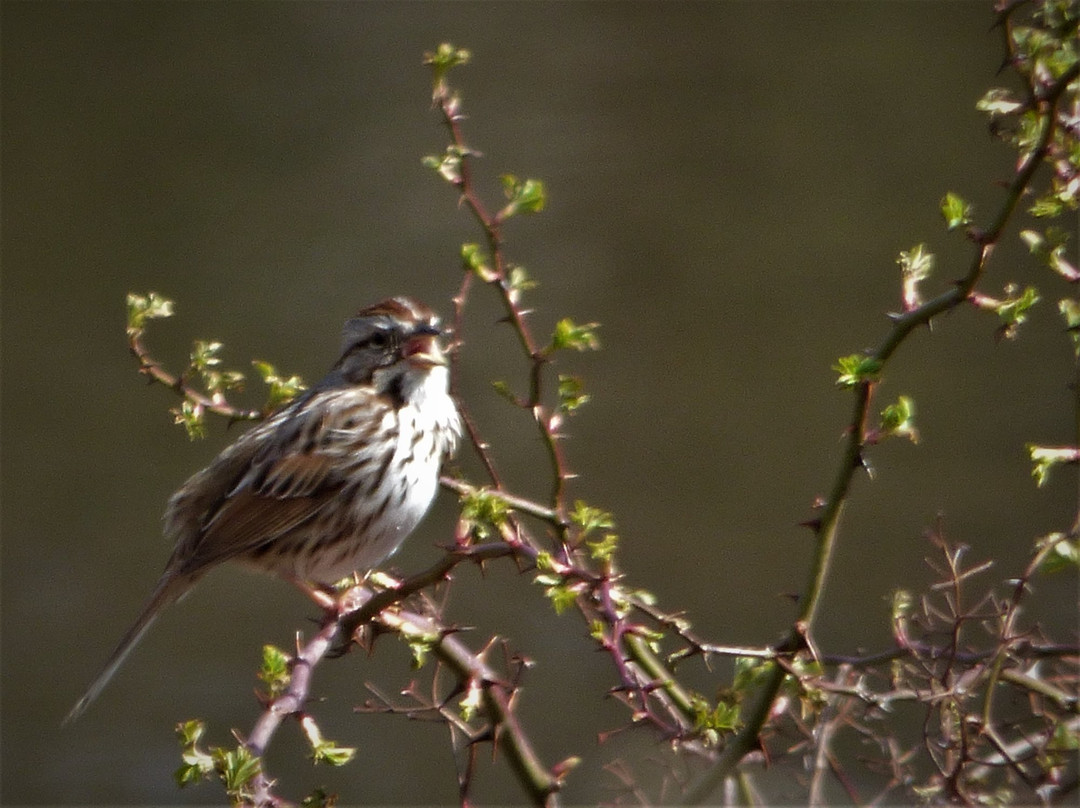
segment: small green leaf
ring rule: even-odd
[[[463,176],[461,170],[463,159],[472,153],[468,149],[452,144],[447,146],[443,156],[427,156],[422,159],[422,164],[426,167],[434,170],[445,180],[455,186],[460,187],[463,182]]]
[[[1059,465],[1074,464],[1080,461],[1080,450],[1076,447],[1052,447],[1029,444],[1027,446],[1030,458],[1033,464],[1032,473],[1038,487],[1042,487],[1047,481],[1052,468]]]
[[[184,788],[188,786],[197,784],[208,778],[213,771],[213,761],[206,755],[206,762],[189,762],[185,761],[173,774],[174,780],[180,788]]]
[[[257,677],[267,685],[270,698],[275,698],[285,691],[290,681],[289,656],[275,646],[267,644],[263,646],[262,663]]]
[[[1033,230],[1023,230],[1019,235],[1022,241],[1028,246],[1030,253],[1042,261],[1053,270],[1070,282],[1080,281],[1080,272],[1074,264],[1068,260],[1068,243],[1071,234],[1066,229],[1055,227],[1047,227],[1045,235]]]
[[[196,719],[177,724],[175,730],[182,744],[186,746],[197,744],[205,732],[205,723]]]
[[[1032,254],[1038,255],[1043,252],[1046,241],[1042,234],[1032,230],[1024,230],[1019,233],[1020,238],[1026,245]]]
[[[1080,358],[1080,302],[1073,299],[1063,299],[1059,301],[1059,310],[1066,322],[1066,328],[1073,344],[1075,357]]]
[[[731,689],[741,697],[747,691],[761,682],[767,674],[772,663],[760,658],[739,656],[734,659],[734,675]]]
[[[147,320],[171,317],[174,312],[174,302],[151,291],[148,295],[144,296],[133,293],[129,293],[126,298],[127,316],[127,332],[129,336],[144,329]]]
[[[413,669],[419,669],[425,664],[431,651],[439,642],[441,637],[437,629],[427,630],[413,622],[407,620],[399,621],[397,628],[398,636],[409,646],[413,656]]]
[[[971,223],[971,205],[958,195],[950,191],[943,198],[941,202],[941,212],[946,221],[947,230],[951,231]]]
[[[538,283],[529,276],[524,267],[518,266],[514,266],[510,268],[506,284],[506,287],[510,301],[515,304],[519,302],[524,292],[537,287]]]
[[[897,589],[892,594],[890,601],[891,616],[893,621],[903,620],[910,616],[916,605],[915,599],[909,591],[901,589]]]
[[[824,673],[821,663],[815,659],[800,657],[796,657],[792,662],[792,671],[797,677],[814,676],[820,676]]]
[[[900,396],[896,402],[887,406],[881,413],[881,430],[884,435],[904,437],[918,444],[919,436],[913,422],[915,410],[913,400],[907,396]]]
[[[245,746],[239,746],[231,750],[216,748],[212,750],[216,769],[221,777],[227,792],[236,799],[250,796],[249,788],[250,782],[261,772],[261,760],[254,756]]]
[[[300,376],[294,375],[286,378],[278,372],[274,366],[269,363],[259,360],[253,360],[252,363],[262,380],[269,388],[265,409],[270,412],[290,401],[306,389]]]
[[[935,256],[927,248],[925,244],[920,243],[907,251],[901,251],[897,260],[904,278],[910,278],[916,282],[920,282],[928,278],[934,266]]]
[[[173,408],[169,410],[174,416],[174,423],[184,427],[190,440],[205,438],[205,413],[202,406],[189,400],[184,400],[179,408]]]
[[[504,192],[509,202],[498,214],[499,218],[505,219],[520,213],[537,213],[542,211],[546,205],[546,192],[544,184],[541,180],[533,179],[521,179],[509,173],[501,176]]]
[[[333,766],[343,766],[355,757],[356,749],[351,747],[341,747],[334,742],[324,738],[315,720],[309,713],[300,717],[300,725],[311,750],[310,756],[315,764],[327,764]]]
[[[207,392],[214,398],[221,398],[226,390],[241,388],[245,376],[237,371],[222,371],[214,369],[222,363],[219,354],[224,346],[221,342],[196,340],[190,354],[190,369],[201,376]]]
[[[336,805],[337,799],[336,795],[330,794],[321,787],[317,787],[307,796],[300,803],[301,808],[332,808]]]
[[[461,497],[461,505],[460,518],[466,530],[481,541],[498,536],[509,515],[509,509],[506,502],[485,489],[474,489]]]
[[[600,324],[592,323],[578,325],[568,318],[564,318],[557,323],[554,331],[550,348],[551,351],[570,349],[580,351],[599,349],[599,341],[595,333]]]
[[[513,266],[510,271],[507,283],[510,289],[521,292],[527,291],[537,287],[539,283],[530,277],[524,267],[518,266]]]
[[[1066,321],[1067,329],[1071,331],[1080,330],[1080,302],[1072,299],[1062,299],[1059,303],[1059,310]]]
[[[587,541],[591,558],[601,562],[608,562],[613,558],[618,545],[618,538],[617,534],[607,533],[601,539],[593,541]]]
[[[928,278],[934,266],[934,255],[928,251],[925,244],[920,244],[907,251],[902,251],[897,260],[901,269],[904,306],[905,311],[910,311],[922,303],[918,287],[920,283]]]
[[[233,371],[214,372],[209,372],[204,374],[204,380],[207,390],[213,395],[219,395],[228,390],[238,390],[242,389],[245,378],[244,374],[238,371]]]
[[[574,587],[563,584],[561,585],[546,587],[545,594],[551,601],[556,615],[561,615],[568,609],[572,608],[576,602],[577,598],[577,593]]]
[[[337,767],[345,765],[355,757],[357,749],[353,747],[344,747],[338,746],[333,742],[324,740],[312,748],[311,755],[314,764],[325,764]]]
[[[590,396],[585,393],[582,381],[575,376],[558,374],[558,394],[559,400],[558,411],[569,414],[574,412],[590,400]]]
[[[1073,570],[1080,567],[1080,544],[1076,538],[1071,539],[1062,533],[1055,533],[1043,538],[1040,542],[1052,542],[1052,547],[1043,559],[1039,569],[1041,573],[1049,574],[1061,572],[1067,570]]]
[[[195,340],[190,356],[192,368],[200,372],[210,367],[220,364],[221,360],[218,355],[223,347],[223,343],[216,341],[209,341]]]
[[[471,58],[471,53],[467,49],[454,47],[451,43],[445,42],[440,44],[434,52],[425,52],[423,64],[430,66],[434,69],[445,71],[456,66],[467,64]]]
[[[1066,721],[1059,721],[1055,726],[1052,738],[1047,745],[1047,749],[1054,752],[1074,752],[1080,749],[1080,731],[1078,731],[1074,722]]]
[[[833,368],[839,375],[836,384],[842,388],[850,388],[866,382],[876,381],[879,377],[883,364],[876,358],[860,354],[853,354],[848,356],[839,358]]]
[[[1031,286],[1026,287],[1023,292],[1018,294],[1015,286],[1010,285],[1006,290],[1008,296],[1006,300],[1000,303],[997,309],[998,313],[1002,320],[1006,331],[1006,336],[1011,336],[1016,327],[1025,322],[1029,311],[1040,300],[1037,290]]]
[[[459,712],[463,721],[467,722],[471,721],[480,710],[482,706],[483,696],[483,689],[480,680],[474,677],[469,679],[465,694],[459,703]]]
[[[586,536],[593,531],[599,529],[611,530],[615,527],[613,516],[609,513],[597,508],[590,506],[581,500],[576,500],[573,510],[570,514],[570,519],[581,528],[582,537]]]
[[[1028,211],[1031,215],[1037,218],[1049,218],[1058,216],[1066,211],[1068,206],[1063,200],[1053,193],[1048,193],[1038,198],[1029,206]]]
[[[992,88],[986,92],[982,98],[976,104],[976,109],[988,113],[992,116],[1008,115],[1017,111],[1022,108],[1022,104],[1014,100],[1009,91],[1001,88]]]
[[[198,743],[201,739],[205,731],[205,725],[201,721],[191,720],[176,725],[176,733],[182,745],[182,764],[174,774],[174,778],[180,788],[200,782],[214,772],[214,762],[212,757],[198,748]]]
[[[515,406],[519,404],[519,400],[510,387],[508,383],[502,380],[496,380],[491,383],[492,387],[499,396]]]
[[[705,698],[696,694],[690,701],[694,712],[694,722],[695,728],[698,732],[729,733],[735,731],[740,725],[738,705],[720,701],[715,707],[711,706]],[[714,744],[717,739],[711,739]]]
[[[1030,70],[1040,83],[1058,78],[1075,64],[1078,57],[1077,50],[1073,44],[1076,28],[1076,16],[1075,5],[1067,0],[1053,0],[1039,3],[1036,20],[1040,25],[1017,25],[1011,29],[1012,39],[1016,53],[1015,60],[1025,71]]]
[[[431,651],[432,647],[431,643],[426,641],[407,641],[412,657],[411,667],[415,670],[419,670],[423,668],[426,663]]]
[[[447,41],[438,45],[434,52],[425,52],[423,64],[432,68],[433,82],[437,94],[444,85],[445,74],[451,69],[460,65],[468,64],[471,58],[471,52],[463,48],[458,48]]]
[[[1043,120],[1040,114],[1029,109],[1021,115],[1010,140],[1012,144],[1021,154],[1023,160],[1027,160],[1031,151],[1039,142],[1044,124]]]
[[[560,615],[568,608],[574,605],[582,586],[580,582],[575,583],[570,581],[556,569],[555,559],[547,551],[541,551],[536,557],[536,566],[539,573],[535,575],[533,582],[545,588],[545,596],[551,600],[556,614]]]
[[[477,243],[467,243],[462,245],[460,253],[464,267],[469,271],[473,272],[485,282],[491,282],[498,279],[498,274],[490,267],[488,257]]]
[[[1047,265],[1053,270],[1070,282],[1073,283],[1080,281],[1080,270],[1071,262],[1066,257],[1066,249],[1065,245],[1061,245],[1051,250],[1046,259]]]

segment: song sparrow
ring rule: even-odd
[[[75,719],[96,697],[161,611],[189,591],[208,570],[227,560],[236,560],[295,582],[333,583],[357,571],[365,573],[396,551],[427,510],[435,495],[441,462],[456,446],[461,426],[455,405],[448,393],[448,369],[438,342],[437,319],[425,305],[397,296],[365,309],[344,324],[341,356],[325,378],[225,449],[210,465],[190,478],[168,501],[163,530],[176,546],[147,604],[67,720]]]

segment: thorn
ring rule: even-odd
[[[442,627],[439,632],[440,638],[459,633],[477,630],[475,626],[467,625],[452,625]]]
[[[869,479],[873,480],[876,479],[876,473],[874,468],[860,452],[857,461],[858,465],[865,470]]]
[[[769,752],[762,740],[759,734],[755,742],[755,744],[763,756],[766,768],[770,768],[771,762]]]
[[[551,769],[551,773],[555,780],[561,785],[569,772],[581,764],[581,758],[576,756],[571,756],[555,764]]]

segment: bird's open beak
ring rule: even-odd
[[[423,327],[407,339],[403,347],[402,356],[414,366],[423,367],[446,366],[447,359],[438,342],[439,331],[432,327]]]

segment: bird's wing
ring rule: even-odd
[[[307,406],[293,411],[292,415],[261,436],[260,444],[218,505],[206,513],[198,535],[188,550],[185,566],[189,569],[205,568],[214,563],[232,558],[253,557],[319,516],[339,493],[356,469],[349,456],[365,454],[355,444],[362,438],[351,425],[356,410],[348,406],[326,407],[310,400]],[[375,402],[351,402],[358,408]],[[369,408],[364,421],[373,413]]]
[[[204,567],[232,558],[258,557],[261,548],[270,550],[273,545],[319,515],[338,490],[327,488],[313,495],[286,498],[266,497],[250,491],[242,491],[230,497],[215,514],[202,533],[190,562],[193,566]]]

